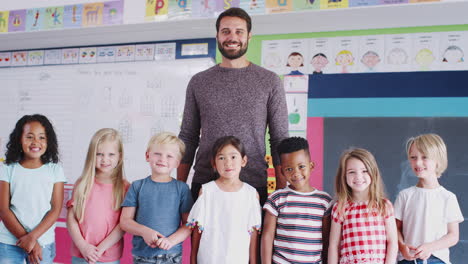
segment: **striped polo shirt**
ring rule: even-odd
[[[273,263],[321,263],[322,243],[322,220],[329,208],[332,200],[329,194],[325,192],[317,190],[307,193],[298,192],[286,187],[271,194],[263,208],[277,217],[276,233],[273,246]]]

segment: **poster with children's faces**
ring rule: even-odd
[[[440,37],[440,33],[424,33],[420,34],[412,34],[413,40],[413,48],[412,67],[413,71],[432,71],[439,70],[440,63],[439,62]]]
[[[334,38],[317,38],[309,40],[309,56],[306,60],[306,63],[310,64],[309,71],[310,74],[318,74],[329,73],[333,67],[333,60],[331,60],[332,49],[332,45]]]
[[[358,63],[359,39],[358,37],[338,37],[334,38],[332,58],[332,62],[334,65],[334,73],[353,73],[358,71],[357,63]]]
[[[61,49],[53,49],[51,50],[45,50],[44,57],[44,64],[47,65],[51,65],[60,64],[61,62],[61,56],[62,54]]]
[[[11,53],[9,52],[0,52],[0,67],[6,67],[10,66],[11,62]]]
[[[292,39],[285,41],[285,49],[283,55],[284,57],[283,61],[286,61],[285,65],[285,70],[283,74],[285,76],[289,75],[290,76],[298,76],[307,74],[309,72],[308,65],[305,60],[308,56],[308,39]]]
[[[396,34],[394,35],[385,35],[385,67],[384,71],[389,72],[403,72],[410,71],[411,69],[412,46],[412,39],[410,34]]]
[[[262,66],[274,72],[279,75],[281,75],[284,73],[284,69],[287,62],[285,59],[283,54],[285,49],[285,42],[280,40],[269,40],[265,41],[262,41]]]
[[[441,42],[440,43],[440,70],[444,71],[447,70],[468,70],[468,64],[466,61],[466,55],[465,55],[468,51],[468,31],[460,31],[458,32],[444,32],[440,33]]]
[[[307,126],[307,101],[308,99],[307,94],[292,94],[290,93],[286,95],[288,114],[288,118],[289,130],[306,130]]]
[[[29,51],[28,54],[28,65],[31,66],[43,65],[44,57],[44,50],[38,50],[34,51]]]
[[[384,62],[383,60],[385,48],[384,44],[385,40],[383,35],[372,35],[370,36],[363,36],[359,38],[359,51],[358,58],[359,72],[369,73],[376,72],[382,72]]]

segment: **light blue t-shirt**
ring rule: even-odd
[[[61,165],[54,163],[47,163],[36,169],[29,169],[22,167],[18,162],[13,164],[0,166],[0,181],[4,181],[10,183],[10,193],[11,197],[10,204],[10,209],[27,232],[33,230],[42,220],[47,213],[51,208],[51,202],[54,184],[58,182],[65,182],[66,179]],[[2,222],[0,222],[0,242],[5,244],[16,245],[17,238],[9,232]],[[37,240],[42,247],[55,241],[55,223]]]
[[[188,184],[174,179],[167,183],[155,182],[149,177],[133,182],[127,193],[124,201],[122,207],[136,207],[135,220],[138,223],[157,231],[167,237],[176,232],[180,225],[182,213],[189,213],[193,203]],[[181,242],[169,250],[164,250],[147,246],[142,237],[133,235],[132,245],[133,244],[132,254],[136,256],[145,257],[153,257],[159,255],[177,253],[183,252]]]

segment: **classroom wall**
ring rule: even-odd
[[[323,12],[303,12],[292,14],[281,14],[254,16],[253,32],[254,36],[249,46],[248,59],[261,66],[261,42],[265,40],[367,35],[372,34],[387,34],[444,31],[468,30],[468,16],[459,15],[460,10],[466,10],[466,3],[436,3],[426,5],[396,6],[378,7],[370,9],[363,8],[352,10],[334,10]],[[214,19],[201,19],[191,21],[146,23],[128,27],[124,25],[103,28],[70,30],[63,31],[10,34],[0,34],[0,50],[24,49],[101,44],[109,44],[184,38],[201,37],[211,37],[215,36]],[[65,1],[55,0],[20,0],[16,1],[0,0],[0,7],[5,10],[56,5],[63,5]],[[144,22],[144,0],[126,0],[125,4],[124,23],[128,24]],[[313,185],[321,188],[324,182],[323,177],[324,170],[316,169],[312,181]],[[68,0],[65,4],[95,2],[92,0]],[[315,119],[309,119],[309,127],[315,127],[322,122]],[[313,144],[319,150],[312,150],[313,154],[324,149],[320,144]],[[367,29],[372,20],[372,27],[377,29]],[[62,229],[59,233],[64,235],[66,230]],[[323,134],[323,130],[312,131]],[[327,191],[331,192],[330,186],[326,186]],[[419,11],[426,12],[423,16]],[[325,124],[327,128],[332,126]]]

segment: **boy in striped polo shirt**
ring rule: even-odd
[[[326,254],[322,254],[323,240],[328,240],[329,214],[328,210],[331,204],[331,196],[325,192],[317,190],[309,185],[310,174],[314,167],[314,163],[310,159],[309,147],[306,139],[299,137],[291,137],[283,140],[278,147],[282,172],[289,184],[286,188],[278,190],[271,194],[264,206],[265,214],[261,245],[262,263],[322,263],[322,256],[326,257]]]

